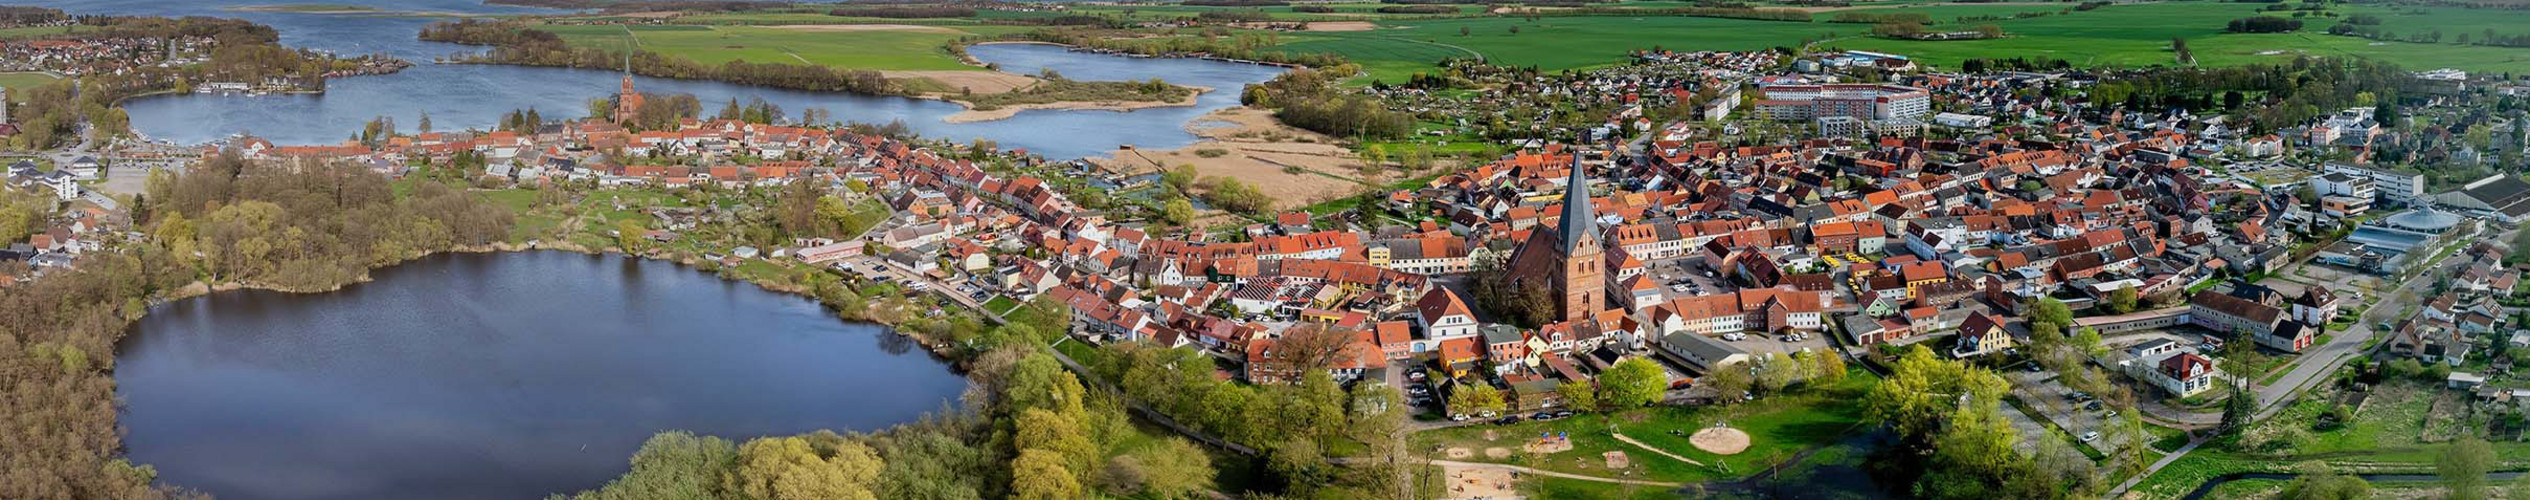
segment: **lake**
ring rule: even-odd
[[[284,45],[325,50],[344,55],[383,53],[417,63],[399,74],[333,79],[324,95],[177,95],[140,98],[126,104],[135,130],[150,138],[194,145],[245,132],[283,144],[330,144],[342,142],[373,118],[385,116],[410,132],[426,112],[438,130],[492,127],[502,113],[531,108],[552,119],[585,117],[588,100],[613,96],[623,75],[612,71],[432,63],[431,58],[483,50],[476,47],[416,40],[419,29],[438,18],[230,11],[226,7],[275,3],[271,0],[221,0],[174,2],[139,0],[36,1],[78,14],[207,15],[248,19],[278,28]],[[1023,75],[1051,67],[1071,79],[1116,81],[1161,78],[1168,82],[1216,89],[1199,97],[1195,106],[1152,108],[1128,112],[1089,110],[1031,110],[1005,120],[958,124],[940,121],[962,109],[951,103],[907,98],[796,91],[716,82],[636,77],[636,88],[647,93],[694,93],[709,111],[732,99],[762,98],[793,114],[809,108],[823,108],[838,120],[876,124],[900,120],[924,136],[959,141],[982,139],[1060,159],[1101,155],[1122,144],[1161,149],[1187,146],[1198,139],[1182,127],[1208,112],[1237,105],[1241,88],[1279,75],[1281,68],[1206,60],[1138,58],[1075,52],[1056,46],[993,44],[970,47],[970,56]],[[463,0],[381,1],[326,1],[370,6],[388,10],[505,14],[527,13],[538,9],[490,6]]]
[[[842,321],[811,300],[663,262],[549,251],[435,256],[374,272],[375,281],[320,295],[233,290],[155,307],[122,343],[116,371],[129,459],[156,467],[163,481],[232,499],[522,499],[595,487],[629,469],[627,460],[644,439],[662,430],[684,430],[736,439],[819,430],[879,430],[955,404],[967,381],[909,341],[875,325]]]

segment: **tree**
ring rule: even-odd
[[[2450,500],[2482,500],[2486,498],[2486,474],[2496,463],[2496,457],[2489,444],[2470,433],[2452,443],[2442,456],[2436,460],[2436,470],[2443,479],[2448,494],[2443,498]]]
[[[1596,388],[1586,381],[1569,381],[1559,385],[1556,389],[1568,408],[1578,411],[1597,411],[1601,406]]]
[[[1181,437],[1169,437],[1161,443],[1142,452],[1143,481],[1141,492],[1154,498],[1166,499],[1195,498],[1202,492],[1213,487],[1215,473],[1208,454],[1197,445]]]
[[[838,441],[822,449],[813,448],[808,439],[794,436],[761,438],[750,441],[738,450],[737,469],[727,476],[727,489],[756,500],[877,499],[871,488],[884,464],[872,449],[858,442]]]
[[[1065,469],[1082,476],[1094,471],[1093,467],[1099,457],[1099,449],[1079,422],[1072,418],[1041,408],[1028,408],[1019,413],[1013,424],[1015,435],[1012,442],[1016,449],[1024,451],[1043,450],[1057,453],[1064,458]],[[1075,477],[1077,481],[1085,478]]]
[[[1864,396],[1863,407],[1874,419],[1887,422],[1902,435],[1929,435],[1931,430],[1936,429],[1942,418],[1961,406],[1961,401],[1999,401],[2009,384],[1991,372],[1970,366],[1959,360],[1940,359],[1926,346],[1919,344],[1909,348],[1893,365],[1890,375]]]
[[[2125,286],[2112,291],[2106,304],[2107,311],[2112,314],[2123,314],[2135,310],[2139,299],[2137,289],[2132,286]]]
[[[1753,388],[1755,384],[1754,374],[1744,365],[1728,365],[1712,370],[1697,381],[1698,385],[1713,389],[1722,402],[1736,402],[1740,394]]]
[[[1618,361],[1598,378],[1602,394],[1600,399],[1611,408],[1635,408],[1662,401],[1668,385],[1666,374],[1657,364],[1647,358],[1636,357]]]
[[[1460,36],[1465,37],[1471,36],[1472,31],[1471,31],[1470,27],[1462,26],[1460,32]]]
[[[1065,417],[1077,417],[1084,413],[1085,390],[1075,375],[1066,370],[1048,354],[1032,354],[1015,363],[1006,378],[1003,393],[1005,411],[1015,416],[1031,408],[1043,408]]]
[[[1360,332],[1315,322],[1304,322],[1286,329],[1266,354],[1265,362],[1282,372],[1296,375],[1322,372],[1350,354],[1350,349],[1360,337]]]
[[[1458,383],[1450,395],[1448,401],[1449,411],[1455,415],[1475,415],[1490,411],[1501,411],[1505,405],[1500,391],[1489,384],[1481,382]]]
[[[715,498],[721,496],[721,475],[738,467],[738,448],[731,443],[718,437],[699,436],[683,431],[673,431],[653,435],[631,458],[631,471],[600,488],[574,497],[583,500],[645,499],[658,498]]]
[[[1164,204],[1162,211],[1162,219],[1172,225],[1184,225],[1193,222],[1196,212],[1189,200],[1182,198],[1173,198]]]
[[[2248,390],[2237,380],[2226,381],[2231,387],[2231,393],[2224,406],[2224,411],[2220,426],[2225,432],[2236,432],[2242,430],[2249,424],[2257,409],[2256,394]]]
[[[1064,466],[1065,459],[1057,452],[1031,449],[1022,451],[1011,464],[1012,482],[1011,486],[1012,498],[1027,500],[1067,500],[1081,497],[1081,486],[1072,472]]]
[[[627,219],[617,222],[616,226],[618,246],[626,252],[633,252],[640,247],[647,230],[636,220]]]

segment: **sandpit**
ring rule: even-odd
[[[1484,450],[1485,456],[1492,459],[1505,459],[1511,457],[1512,453],[1508,448],[1500,447],[1489,447]]]
[[[1690,438],[1691,444],[1700,450],[1719,455],[1734,455],[1745,451],[1750,445],[1750,436],[1742,430],[1726,427],[1714,427],[1697,431]]]
[[[1523,445],[1523,450],[1528,453],[1537,454],[1551,454],[1569,451],[1574,447],[1568,438],[1550,438],[1533,441]]]
[[[1465,459],[1473,456],[1473,451],[1467,448],[1461,447],[1451,447],[1444,450],[1444,456],[1450,459]]]
[[[809,32],[846,32],[869,31],[904,31],[938,33],[955,34],[966,34],[967,32],[940,26],[907,25],[903,24],[821,24],[819,25],[782,25],[769,27],[785,30]]]
[[[1443,469],[1449,490],[1443,497],[1450,499],[1497,499],[1520,498],[1514,487],[1515,476],[1512,470],[1496,466],[1444,465]]]
[[[1606,467],[1610,469],[1623,469],[1630,466],[1630,459],[1623,451],[1608,451],[1603,453],[1603,457]]]

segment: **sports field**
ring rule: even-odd
[[[689,58],[709,65],[736,60],[760,63],[815,64],[841,68],[880,70],[983,70],[960,62],[943,47],[948,42],[974,33],[957,28],[941,26],[891,25],[824,25],[814,26],[660,25],[631,27],[631,38],[644,50]],[[559,34],[570,45],[617,49],[626,45],[627,34],[624,26],[579,26],[559,25],[538,28]]]
[[[9,72],[0,74],[0,88],[19,89],[28,89],[55,81],[55,77],[44,73],[24,72]]]

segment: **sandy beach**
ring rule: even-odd
[[[1234,106],[1210,113],[1189,123],[1185,129],[1204,139],[1188,146],[1175,149],[1116,149],[1103,158],[1092,159],[1111,169],[1126,172],[1150,172],[1158,168],[1192,165],[1201,177],[1229,176],[1251,185],[1277,200],[1276,207],[1286,209],[1358,193],[1367,186],[1349,179],[1361,179],[1362,162],[1335,138],[1286,126],[1274,120],[1268,111]],[[1378,184],[1391,180],[1392,173],[1367,180]],[[1299,167],[1298,173],[1287,171],[1289,167]]]

